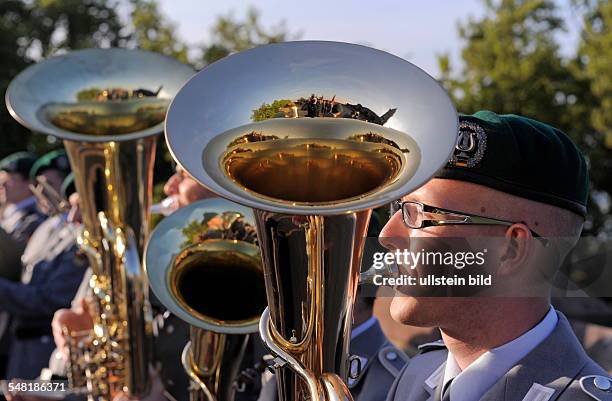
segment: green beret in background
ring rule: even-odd
[[[0,161],[0,170],[2,170],[11,173],[20,173],[25,179],[29,179],[29,173],[32,167],[36,161],[37,157],[36,155],[30,152],[18,152],[10,155],[1,160]]]
[[[70,195],[77,191],[76,190],[76,189],[74,181],[74,174],[71,172],[64,180],[61,187],[61,193],[65,199],[69,199]]]
[[[35,162],[30,171],[29,174],[31,180],[35,180],[36,176],[40,175],[46,170],[50,169],[54,169],[58,170],[65,176],[70,173],[70,165],[69,160],[64,150],[56,150],[48,153],[42,156]]]

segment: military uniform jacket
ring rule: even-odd
[[[44,217],[36,207],[35,199],[33,197],[27,201],[23,207],[16,208],[11,212],[0,213],[0,276],[15,280],[19,279],[21,268],[20,258],[31,235],[43,221]],[[8,330],[10,322],[10,317],[9,313],[4,311],[0,307],[0,355],[7,355],[10,339],[8,334]]]
[[[605,372],[588,357],[573,332],[566,318],[557,311],[559,320],[553,332],[541,343],[502,377],[481,397],[479,401],[573,401],[612,400],[612,392],[605,392],[598,388],[595,382],[597,375],[599,387],[604,387],[609,381]],[[447,351],[442,342],[424,347],[419,355],[415,356],[400,374],[389,393],[387,401],[439,401],[447,355]]]
[[[402,352],[388,342],[377,320],[372,326],[352,340],[350,344],[350,353],[361,361],[361,370],[355,379],[348,379],[348,387],[355,401],[384,401],[388,390],[409,358]],[[273,401],[277,399],[276,382],[272,376],[272,379],[264,382],[259,401]]]
[[[56,310],[69,306],[87,267],[84,261],[76,258],[76,250],[74,232],[53,218],[42,224],[33,235],[25,254],[26,256],[31,246],[38,246],[35,242],[41,241],[45,245],[40,247],[38,252],[28,255],[22,275],[22,282],[18,283],[0,279],[0,310],[9,312],[13,317],[11,328],[14,335],[10,352],[7,377],[34,378],[46,364],[54,346],[51,334],[51,321]]]
[[[359,358],[362,362],[362,368],[356,380],[349,378],[348,385],[355,401],[384,401],[386,397],[385,391],[381,391],[381,388],[389,388],[397,377],[409,358],[401,351],[396,348],[388,342],[377,320],[373,326],[352,340],[350,346],[350,354]]]

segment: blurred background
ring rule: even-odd
[[[199,69],[229,54],[267,43],[299,39],[333,40],[363,44],[389,51],[418,65],[441,82],[452,96],[459,112],[472,113],[482,108],[500,113],[515,113],[535,118],[560,128],[571,136],[586,156],[590,165],[591,187],[588,218],[584,234],[606,245],[612,234],[611,200],[612,186],[612,3],[607,0],[521,0],[391,1],[387,0],[339,2],[261,0],[255,6],[236,0],[218,2],[199,0],[0,0],[0,88],[4,92],[12,78],[30,64],[49,56],[75,49],[94,47],[115,47],[140,48],[167,54]],[[0,109],[0,158],[13,152],[26,149],[41,154],[62,145],[52,137],[33,135],[14,120],[3,105]],[[165,146],[159,146],[156,167],[156,182],[163,183],[172,173],[174,168]],[[579,267],[569,272],[577,281],[591,279],[587,264],[573,263]],[[601,258],[594,261],[595,270],[601,271],[602,263],[610,265],[608,247],[602,245]],[[389,326],[392,338],[401,340],[401,333]],[[380,315],[386,313],[383,305],[378,307]],[[158,184],[157,199],[162,194]]]

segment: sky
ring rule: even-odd
[[[210,38],[210,30],[217,16],[232,13],[238,18],[243,18],[248,7],[254,5],[260,12],[260,18],[264,27],[274,26],[284,22],[289,31],[301,34],[300,39],[329,40],[357,43],[385,50],[410,61],[434,76],[438,76],[437,54],[449,53],[455,66],[460,66],[459,56],[462,43],[458,34],[457,23],[484,16],[483,0],[432,0],[426,1],[404,0],[364,0],[330,1],[310,0],[298,2],[294,0],[261,0],[254,2],[235,0],[212,1],[208,0],[160,0],[162,10],[177,27],[179,36],[191,45],[206,43]],[[575,47],[581,23],[580,17],[573,13],[569,6],[569,0],[557,0],[569,31],[559,37],[563,54],[570,55]]]

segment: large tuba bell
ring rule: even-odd
[[[176,160],[197,180],[220,196],[255,209],[258,236],[263,260],[269,309],[261,316],[260,336],[275,358],[280,400],[303,401],[351,400],[345,382],[349,368],[348,354],[352,313],[363,244],[371,209],[395,200],[424,184],[448,160],[455,143],[458,121],[455,109],[448,95],[434,79],[410,63],[384,52],[357,45],[328,42],[290,42],[264,46],[233,55],[209,66],[192,78],[175,96],[166,119],[166,140]]]
[[[148,285],[140,262],[149,226],[149,212],[152,190],[152,172],[157,134],[161,132],[166,111],[172,97],[193,72],[191,68],[165,56],[147,51],[118,49],[87,49],[49,58],[24,70],[11,83],[6,94],[7,107],[14,118],[33,131],[50,135],[63,139],[74,172],[76,189],[80,195],[84,229],[78,243],[89,257],[92,274],[90,284],[93,291],[96,313],[93,332],[86,341],[80,343],[80,352],[71,354],[71,382],[77,386],[86,384],[89,400],[109,400],[120,390],[131,396],[140,396],[148,392],[148,370],[151,359],[151,313],[148,297]]]
[[[197,386],[191,393],[191,401],[233,401],[236,388],[235,382],[250,334],[257,332],[259,319],[266,306],[266,299],[262,264],[257,242],[252,209],[218,198],[199,201],[180,209],[162,221],[152,233],[145,252],[145,266],[151,287],[158,298],[170,311],[191,325],[190,335],[191,341],[187,343],[182,356],[182,363],[188,375]]]

